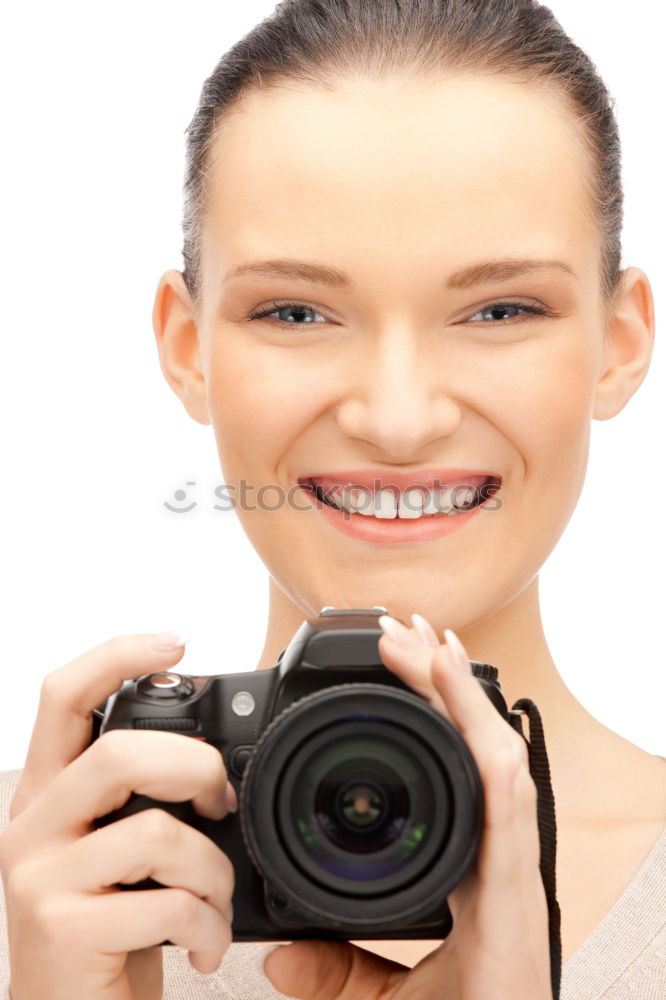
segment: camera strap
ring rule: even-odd
[[[530,729],[530,740],[526,741],[528,748],[529,770],[537,790],[537,813],[540,844],[540,871],[547,901],[551,966],[551,980],[553,1000],[560,1000],[560,991],[562,956],[561,937],[561,915],[556,896],[556,845],[557,841],[555,807],[542,722],[537,706],[528,698],[522,698],[515,703],[509,717],[510,724],[525,738],[522,728],[522,714],[528,714]]]

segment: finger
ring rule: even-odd
[[[517,889],[522,872],[521,852],[524,846],[522,839],[516,836],[516,811],[515,778],[519,762],[511,750],[498,752],[487,768],[484,783],[484,831],[479,852],[477,870],[481,885],[496,892],[508,892]]]
[[[385,666],[415,692],[425,699],[438,712],[451,721],[447,707],[439,692],[432,682],[431,671],[433,656],[435,651],[431,645],[426,645],[415,629],[409,629],[401,625],[401,646],[387,631],[379,637],[378,648]],[[380,616],[380,625],[386,616]]]
[[[476,864],[470,880],[466,879],[449,894],[448,901],[454,921],[457,922],[462,911],[473,898],[472,908],[478,936],[492,938],[498,951],[510,951],[519,939],[527,943],[528,937],[537,943],[536,955],[548,923],[547,904],[539,870],[539,842],[536,812],[536,788],[520,759],[516,760],[511,752],[501,751],[489,766],[484,781],[484,829]]]
[[[234,886],[234,871],[230,860],[208,836],[180,821],[162,809],[154,808],[130,816],[95,831],[65,846],[58,852],[58,864],[54,866],[52,853],[40,857],[31,870],[32,882],[38,882],[40,895],[56,894],[61,889],[83,893],[97,893],[101,890],[115,887],[118,883],[130,885],[150,877],[166,886],[186,889],[215,907],[223,915],[231,902]]]
[[[448,896],[448,902],[455,924],[463,910],[471,904],[476,919],[483,927],[483,920],[489,916],[496,919],[488,910],[498,905],[498,894],[507,894],[515,909],[516,896],[519,891],[520,861],[518,854],[521,846],[514,835],[515,805],[513,791],[515,761],[512,753],[505,750],[499,752],[486,769],[482,777],[484,802],[483,830],[475,865],[471,872]],[[500,909],[505,906],[503,897],[499,901]]]
[[[541,848],[538,819],[538,792],[534,781],[523,759],[521,757],[514,779],[515,811],[517,828],[521,832],[522,840],[521,858],[524,876],[529,877],[534,876],[539,884],[543,886],[540,868]]]
[[[265,958],[264,974],[279,992],[301,1000],[368,1000],[378,998],[401,981],[409,970],[397,963],[389,961],[347,942],[343,943],[320,941],[299,941],[292,944],[280,947]]]
[[[517,746],[523,760],[527,763],[527,751],[525,741],[499,713],[472,672],[469,660],[464,652],[465,662],[459,666],[450,645],[444,645],[434,652],[431,668],[432,682],[447,706],[453,723],[461,734],[472,753],[482,776],[499,751],[511,751]]]
[[[12,843],[19,843],[21,853],[45,847],[51,849],[58,838],[65,842],[86,835],[92,821],[118,809],[126,803],[132,792],[168,802],[191,801],[195,810],[206,817],[219,820],[228,813],[226,769],[220,752],[212,745],[181,734],[156,731],[110,730],[97,740],[53,779],[46,789],[18,816],[7,833]]]
[[[67,929],[67,939],[77,942],[69,951],[112,953],[120,954],[158,945],[167,940],[178,946],[188,949],[190,962],[197,971],[208,975],[217,969],[232,939],[231,924],[216,908],[186,890],[178,888],[167,888],[129,893],[119,891],[99,896],[79,897],[74,905],[70,896],[63,897],[63,921]]]
[[[412,613],[411,618],[414,627],[424,644],[429,645],[434,649],[438,648],[440,644],[439,639],[435,631],[427,620],[422,616],[416,613]]]
[[[16,793],[16,815],[28,798],[34,796],[89,745],[92,734],[92,711],[99,706],[127,680],[173,667],[182,657],[185,648],[181,643],[170,650],[158,650],[155,644],[160,637],[149,634],[117,636],[95,647],[47,675],[42,684],[37,714],[19,786]]]

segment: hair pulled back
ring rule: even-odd
[[[252,87],[265,90],[291,81],[329,90],[342,80],[388,81],[392,78],[417,82],[435,80],[445,75],[504,75],[514,82],[554,89],[570,112],[572,125],[589,156],[586,182],[591,213],[601,235],[600,287],[603,301],[608,307],[619,286],[623,208],[620,141],[613,100],[589,56],[570,39],[549,8],[533,0],[282,0],[271,14],[238,41],[221,58],[203,85],[198,106],[186,132],[186,170],[184,184],[183,238],[184,281],[195,304],[200,298],[201,229],[205,211],[206,172],[220,122],[239,112],[241,99]]]

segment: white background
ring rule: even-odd
[[[9,4],[4,11],[0,58],[3,152],[0,163],[2,311],[1,467],[2,639],[3,695],[0,704],[0,770],[23,766],[43,675],[114,634],[176,629],[193,635],[182,665],[193,674],[254,669],[263,644],[267,607],[267,574],[232,514],[213,510],[213,489],[222,483],[212,429],[192,422],[160,373],[151,322],[154,287],[165,268],[182,268],[180,221],[185,135],[203,82],[225,50],[274,8],[271,0],[158,2],[66,2]],[[659,339],[648,380],[620,417],[594,425],[589,474],[582,500],[560,544],[540,575],[545,625],[553,655],[574,695],[604,724],[653,753],[664,753],[663,712],[664,407],[665,357]],[[634,0],[631,6],[607,0],[555,0],[550,6],[572,37],[590,53],[615,97],[623,142],[626,207],[623,266],[640,265],[652,279],[658,316],[663,292],[663,41],[653,0]],[[199,504],[190,514],[171,514],[162,504],[189,481],[188,495]]]

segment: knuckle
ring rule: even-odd
[[[202,945],[208,950],[214,951],[222,957],[231,943],[231,926],[224,916],[212,908],[202,912],[201,931]]]
[[[169,903],[170,910],[169,915],[170,920],[179,927],[185,928],[197,918],[200,910],[200,902],[198,898],[186,889],[175,888],[169,891],[170,898]]]
[[[43,677],[41,685],[39,698],[40,704],[44,704],[49,705],[55,703],[63,697],[63,672],[64,668],[60,667],[48,673]]]
[[[40,702],[47,704],[56,703],[63,700],[67,693],[67,680],[71,669],[74,663],[101,654],[103,659],[113,661],[121,661],[129,659],[132,655],[136,655],[136,645],[133,637],[129,635],[118,635],[110,638],[71,661],[47,673],[42,680],[40,692]]]
[[[39,893],[30,897],[31,909],[31,918],[44,934],[45,932],[52,942],[62,938],[71,942],[74,919],[74,909],[71,898],[66,899],[56,894]]]
[[[232,943],[232,933],[230,924],[222,917],[215,930],[215,937],[212,945],[216,948],[220,948],[223,955]]]
[[[206,746],[208,757],[209,777],[212,784],[217,785],[227,780],[227,773],[222,754],[214,745],[207,743],[202,743],[198,745]]]
[[[528,770],[524,768],[519,771],[517,778],[517,790],[523,801],[531,807],[536,808],[538,794],[536,786],[532,777]]]
[[[523,737],[516,733],[512,735],[512,742],[514,746],[518,748],[521,769],[525,767],[529,769],[529,761],[527,745]]]
[[[62,895],[52,896],[46,912],[46,922],[44,926],[48,928],[52,941],[58,942],[59,946],[74,958],[77,950],[88,952],[91,939],[98,931],[99,918],[96,914],[96,902],[94,897],[62,893]]]
[[[235,870],[228,856],[218,849],[220,873],[224,891],[232,895],[235,885]]]
[[[221,751],[213,744],[206,741],[201,741],[196,744],[201,747],[207,758],[207,764],[210,768],[212,772],[219,773],[221,768],[226,775],[226,771]]]
[[[142,835],[152,842],[158,842],[165,847],[171,845],[180,839],[182,824],[171,814],[162,808],[156,807],[141,811],[139,822],[142,828]]]
[[[7,897],[15,903],[33,908],[38,908],[44,896],[42,889],[42,881],[38,867],[34,861],[24,861],[11,867],[5,873],[5,884]]]
[[[136,753],[136,744],[131,738],[135,735],[132,731],[120,729],[111,729],[102,734],[87,750],[94,755],[95,759],[100,758],[100,765],[105,769],[109,769],[106,773],[115,773],[115,768],[126,763],[129,756],[134,757]]]

